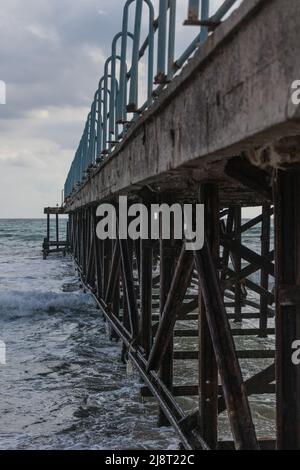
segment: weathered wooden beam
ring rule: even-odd
[[[276,259],[276,373],[277,395],[277,448],[281,450],[300,450],[300,365],[292,362],[292,355],[294,351],[294,340],[300,340],[300,302],[282,302],[282,288],[287,285],[294,290],[300,288],[300,170],[277,170],[274,180],[275,241]]]
[[[174,228],[171,220],[171,240],[166,240],[160,237],[160,317],[162,322],[164,310],[168,297],[168,295],[172,281],[174,267],[176,264],[176,259],[178,254],[176,249],[177,245],[172,237]],[[174,324],[171,331],[170,329],[170,334],[166,343],[166,347],[164,353],[164,360],[159,362],[158,366],[159,370],[159,377],[170,391],[172,391],[173,383],[173,332]],[[159,409],[159,415],[158,422],[159,426],[168,426],[169,423],[161,409]],[[163,202],[172,203],[172,199],[169,195],[164,195]],[[155,339],[155,344],[159,344],[160,338],[157,332]]]
[[[141,247],[140,252],[140,283],[141,313],[140,332],[141,344],[148,359],[152,344],[152,275],[153,253],[153,249],[151,240],[140,240]]]
[[[44,214],[51,215],[65,214],[65,211],[63,207],[46,207],[48,208],[44,208]]]
[[[175,323],[182,304],[182,302],[190,281],[194,264],[193,253],[185,250],[185,246],[183,245],[179,259],[177,263],[175,271],[168,296],[166,301],[158,331],[149,357],[147,369],[150,370],[157,370],[159,366],[162,362],[170,340],[172,335]]]
[[[270,349],[268,350],[259,349],[259,350],[255,349],[251,350],[236,350],[236,357],[239,359],[274,359],[275,355],[275,351]],[[187,350],[179,351],[175,350],[174,353],[174,360],[195,360],[199,359],[199,351],[191,351]]]
[[[216,449],[218,440],[218,370],[207,318],[206,305],[202,296],[200,280],[199,283],[199,352],[198,374],[199,388],[199,418],[201,434],[211,449]],[[201,186],[200,193],[201,202],[205,207],[205,227],[213,259],[215,264],[219,258],[220,227],[219,218],[220,213],[218,187],[215,185],[207,184]]]
[[[112,302],[119,277],[120,271],[120,246],[118,241],[116,241],[114,245],[113,253],[108,282],[105,297],[105,303],[108,305]]]
[[[260,269],[260,268],[264,268],[270,275],[274,276],[274,264],[269,261],[268,257],[263,257],[247,247],[242,245],[235,241],[224,237],[222,237],[221,241],[221,245],[226,247],[233,253],[235,253],[242,257],[245,260],[256,266]]]
[[[245,157],[239,156],[240,157],[235,157],[229,160],[225,167],[225,173],[232,178],[237,180],[245,186],[250,188],[258,192],[265,198],[270,201],[272,200],[271,179],[270,174],[266,171],[256,167],[249,162]]]
[[[242,292],[241,285],[238,280],[235,284],[235,303],[234,308],[235,318],[235,322],[241,322],[242,304]],[[234,207],[234,239],[237,244],[241,245],[242,241],[241,232],[241,206]],[[242,262],[241,253],[237,252],[235,256],[235,271],[238,277],[240,275],[242,266]]]
[[[261,240],[261,255],[264,259],[269,255],[270,249],[271,224],[270,215],[270,205],[264,201],[262,208],[262,217]],[[268,315],[268,302],[266,296],[261,296],[260,303],[260,337],[267,337]],[[269,289],[269,275],[268,271],[263,268],[261,269],[260,286],[267,290]]]
[[[103,294],[102,285],[102,260],[100,256],[101,254],[101,240],[99,240],[95,233],[94,253],[95,261],[96,293],[97,298],[99,299],[101,298]],[[96,211],[94,208],[92,216],[93,218],[94,229],[96,232]]]
[[[122,263],[123,279],[123,287],[127,301],[128,312],[129,316],[130,327],[133,338],[137,338],[139,330],[139,317],[137,304],[134,286],[132,268],[132,261],[129,255],[129,248],[127,240],[119,239],[120,250]]]
[[[248,449],[258,449],[259,447],[253,423],[249,404],[244,385],[241,371],[234,344],[233,338],[231,333],[226,311],[224,306],[217,275],[210,250],[206,239],[202,250],[195,252],[195,259],[200,281],[201,289],[206,311],[207,319],[223,388],[227,409],[235,444],[237,450]]]
[[[275,385],[269,384],[275,380],[275,364],[270,365],[270,366],[251,377],[245,381],[245,385],[247,392],[248,396],[254,394],[275,393]],[[225,400],[223,396],[219,398],[219,402],[218,407],[219,413],[223,412],[226,408]]]

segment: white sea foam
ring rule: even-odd
[[[1,313],[5,312],[12,312],[20,314],[32,314],[38,311],[42,312],[57,311],[63,311],[66,309],[80,309],[87,306],[94,306],[94,302],[90,296],[81,292],[64,292],[60,293],[54,292],[36,291],[28,292],[11,290],[7,292],[0,292],[0,309]]]

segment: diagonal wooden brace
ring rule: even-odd
[[[122,266],[124,285],[127,302],[129,317],[131,332],[134,339],[138,337],[139,321],[139,317],[134,285],[132,269],[132,265],[130,261],[129,252],[128,241],[126,240],[119,239],[119,243],[122,262]]]
[[[167,299],[159,326],[149,358],[147,366],[147,370],[157,370],[163,361],[164,355],[168,347],[176,321],[178,315],[181,310],[182,303],[188,287],[190,283],[194,265],[194,261],[193,252],[185,250],[185,245],[184,243],[181,252],[175,271]]]

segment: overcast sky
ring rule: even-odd
[[[121,30],[122,9],[125,0],[1,0],[0,13],[0,79],[7,83],[7,104],[0,107],[0,218],[21,217],[41,217],[43,207],[60,203],[61,193],[69,166],[79,141],[94,92],[103,70],[103,62],[110,53],[112,36]],[[196,34],[198,29],[179,26],[177,36],[177,54]],[[186,15],[188,0],[178,0],[178,26]],[[214,0],[212,7],[216,8],[222,0]],[[157,1],[154,2],[157,12]]]

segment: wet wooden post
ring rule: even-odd
[[[148,210],[148,240],[140,239],[140,287],[141,309],[140,334],[141,334],[141,345],[145,352],[146,358],[148,359],[152,344],[152,281],[153,259],[153,243],[151,239],[151,200],[144,199],[143,202]]]
[[[81,231],[82,254],[82,271],[85,279],[86,271],[86,254],[87,250],[86,243],[86,213],[85,208],[82,212],[81,217],[82,230]]]
[[[262,217],[261,240],[261,256],[265,258],[269,257],[270,247],[270,205],[271,204],[264,202],[262,206]],[[263,337],[267,337],[268,315],[268,300],[265,295],[261,295],[260,304],[260,313],[259,336],[263,338]],[[261,287],[268,291],[269,287],[269,274],[267,270],[262,267],[261,272]]]
[[[241,322],[242,318],[242,293],[240,281],[237,281],[235,285],[235,305],[234,309],[235,315],[235,322]],[[241,206],[234,207],[234,220],[235,218],[234,227],[234,235],[235,241],[241,244],[242,240],[241,233]],[[239,252],[235,256],[235,270],[237,275],[239,275],[241,271],[241,256]]]
[[[173,276],[174,267],[176,260],[176,249],[174,239],[172,239],[173,231],[173,221],[170,221],[171,227],[170,226],[171,240],[166,240],[162,239],[162,235],[160,232],[160,317],[163,313],[170,288]],[[159,374],[160,377],[169,390],[172,391],[173,381],[173,333],[165,354],[163,362],[160,367]],[[159,411],[158,426],[168,426],[169,422],[160,408]],[[170,205],[172,202],[172,198],[168,195],[164,195],[162,198],[161,203],[166,203]]]
[[[226,279],[227,272],[229,265],[230,256],[230,252],[229,248],[225,247],[223,248],[222,265],[222,271],[221,278],[222,280]],[[225,229],[224,231],[226,235],[228,235],[232,233],[234,225],[234,209],[233,207],[229,207]]]
[[[199,388],[199,400],[200,422],[201,434],[211,449],[216,449],[218,440],[218,374],[217,365],[209,328],[206,317],[205,306],[201,293],[201,289],[199,284]],[[210,184],[201,186],[200,195],[201,203],[205,204],[205,227],[215,264],[217,265],[219,258],[219,203],[218,190],[217,186]]]
[[[209,245],[206,237],[205,243],[203,249],[195,252],[195,259],[200,281],[201,290],[205,307],[206,317],[214,349],[215,355],[222,384],[224,396],[235,444],[236,450],[259,450],[259,447],[252,419],[249,403],[246,392],[232,334],[223,301],[223,296],[220,288],[216,270]]]
[[[122,321],[124,328],[126,331],[130,331],[130,326],[129,317],[125,289],[125,285],[123,273],[122,271],[120,276],[122,285],[122,296],[121,300],[122,308],[122,314],[123,318]],[[121,357],[121,361],[125,364],[126,363],[127,349],[125,342],[123,342],[122,345]]]
[[[102,240],[103,250],[103,275],[102,273],[103,281],[103,291],[106,292],[108,284],[111,263],[112,253],[112,240],[108,239],[103,241]]]
[[[47,216],[47,239],[49,243],[50,240],[50,214],[48,211]]]
[[[56,217],[56,236],[57,250],[59,250],[59,217],[57,212]]]
[[[120,314],[120,270],[117,275],[116,283],[114,291],[112,306],[112,311],[116,318],[119,318]],[[116,332],[112,329],[111,332],[111,339],[113,339],[118,340],[119,338]],[[116,240],[115,244],[118,244],[118,241]]]
[[[295,170],[277,170],[274,182],[275,243],[276,263],[276,386],[277,408],[277,448],[281,450],[300,450],[300,364],[292,361],[292,356],[295,351],[296,341],[300,341],[300,169]]]

